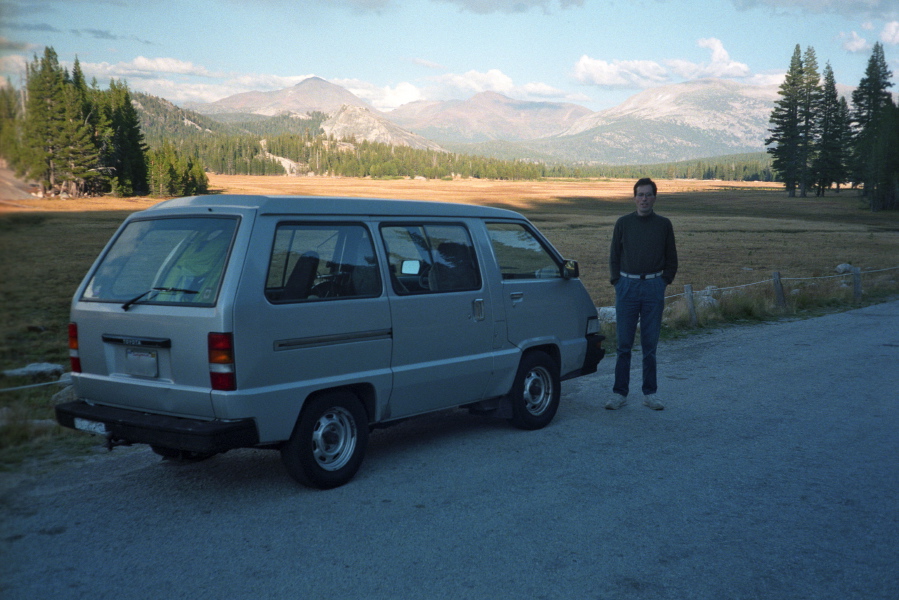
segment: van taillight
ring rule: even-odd
[[[77,324],[73,322],[68,324],[68,342],[70,363],[71,371],[74,373],[79,373],[82,371],[79,351]]]
[[[236,377],[234,359],[233,334],[229,333],[208,333],[208,349],[211,386],[213,390],[226,391],[236,390]]]

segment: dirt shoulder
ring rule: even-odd
[[[15,177],[14,172],[6,166],[5,161],[0,160],[0,205],[13,204],[20,200],[29,200],[35,198],[30,194],[30,186],[22,180]]]

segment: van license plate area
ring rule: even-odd
[[[158,351],[139,348],[126,348],[125,355],[125,372],[130,375],[153,378],[158,377]]]
[[[91,433],[103,435],[107,434],[106,428],[104,423],[92,421],[80,418],[74,418],[74,427],[79,430]]]

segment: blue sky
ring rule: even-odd
[[[314,75],[345,87],[384,111],[415,100],[465,99],[480,91],[495,91],[520,100],[574,102],[596,111],[610,107],[646,88],[706,77],[719,77],[757,85],[780,83],[796,45],[815,48],[821,70],[829,60],[839,84],[855,87],[862,77],[874,43],[882,42],[895,81],[899,80],[899,0],[204,0],[0,0],[0,74],[21,87],[26,63],[52,45],[63,65],[70,66],[77,56],[89,81],[94,76],[103,88],[111,78],[124,79],[132,90],[154,94],[177,103],[213,101],[239,92],[282,89]]]

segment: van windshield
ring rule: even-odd
[[[126,306],[140,303],[169,304],[214,305],[237,226],[237,218],[205,217],[167,218],[133,221],[122,230],[100,263],[85,289],[82,299],[89,301],[118,302]]]

